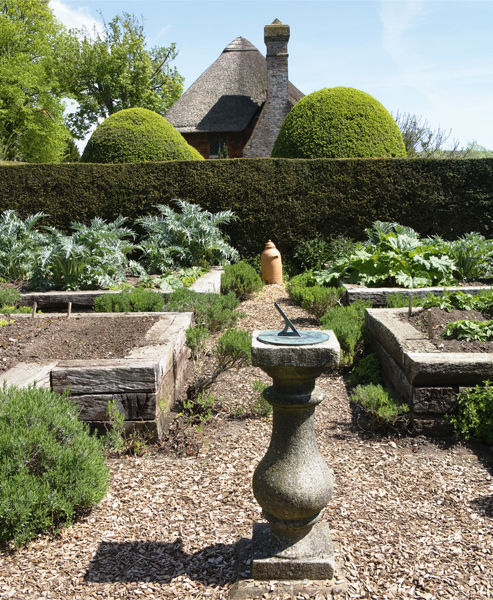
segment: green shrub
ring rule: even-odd
[[[216,359],[216,365],[211,373],[201,376],[188,386],[187,393],[187,398],[192,399],[196,398],[201,394],[225,371],[232,368],[239,368],[251,365],[251,334],[244,330],[234,329],[227,329],[218,339],[213,353]]]
[[[5,307],[10,307],[14,308],[17,307],[21,299],[21,295],[15,288],[7,286],[2,286],[0,283],[0,309],[5,311]]]
[[[370,430],[375,431],[381,431],[395,426],[397,422],[403,420],[404,416],[409,410],[408,406],[404,404],[398,404],[389,392],[380,385],[367,384],[369,385],[359,385],[354,388],[350,396],[350,401],[363,409],[367,416],[368,420],[367,425]]]
[[[320,270],[324,268],[324,264],[331,258],[331,249],[329,243],[319,234],[310,239],[309,240],[301,240],[296,247],[294,254],[294,259],[300,271],[315,270]]]
[[[475,438],[489,445],[493,445],[493,383],[487,380],[483,382],[483,385],[477,385],[458,394],[457,399],[457,409],[456,414],[448,417],[457,433],[466,439]]]
[[[146,232],[140,243],[143,265],[150,273],[165,273],[171,268],[225,264],[229,260],[236,261],[239,257],[238,252],[228,244],[218,226],[228,223],[236,218],[230,210],[222,211],[214,214],[206,210],[202,210],[200,206],[178,199],[173,200],[179,207],[181,212],[177,212],[168,206],[162,205],[156,205],[160,215],[156,216],[149,216],[136,220]]]
[[[347,382],[352,386],[372,384],[376,385],[382,383],[382,377],[380,363],[375,354],[369,354],[361,359],[357,365],[352,369]]]
[[[333,330],[341,346],[341,363],[350,366],[353,362],[357,354],[363,347],[363,333],[365,309],[371,307],[371,301],[367,301],[359,300],[347,306],[335,306],[329,310],[321,319],[321,324],[323,329]]]
[[[204,349],[206,340],[209,335],[209,331],[206,327],[199,325],[193,325],[186,330],[186,342],[192,353],[193,360],[194,358],[195,360]]]
[[[386,294],[386,307],[391,308],[403,308],[409,306],[409,297],[402,294],[401,292],[396,293]],[[417,306],[417,298],[413,298],[413,306]]]
[[[68,237],[53,227],[47,228],[44,244],[38,253],[30,283],[32,289],[43,290],[53,288],[60,290],[71,290],[101,288],[107,288],[123,283],[129,270],[142,275],[145,273],[138,263],[129,259],[129,255],[138,248],[128,239],[136,236],[132,230],[123,226],[126,219],[120,216],[114,221],[108,223],[96,216],[88,225],[72,222],[71,226],[73,233]]]
[[[69,399],[42,388],[17,389],[4,387],[0,394],[0,542],[12,541],[17,547],[44,531],[56,531],[62,526],[70,524],[77,513],[90,508],[104,497],[108,483],[108,470],[105,466],[101,441],[88,433],[87,426],[78,420],[78,408]]]
[[[193,425],[199,430],[201,430],[203,426],[211,417],[212,411],[215,401],[214,396],[203,391],[200,391],[196,397],[183,400],[180,416],[184,418],[186,427]]]
[[[199,293],[183,288],[175,291],[168,297],[167,304],[167,310],[181,312],[194,312],[195,324],[205,327],[211,332],[218,331],[235,325],[241,314],[234,310],[238,307],[239,301],[235,295],[231,292],[225,295],[220,295],[212,293]]]
[[[292,299],[304,309],[312,314],[317,318],[321,318],[329,309],[339,303],[340,298],[344,292],[344,288],[327,287],[316,284],[312,272],[306,272],[295,276],[287,283],[286,288]]]
[[[119,111],[111,115],[98,125],[88,142],[81,157],[81,162],[98,163],[129,163],[149,161],[184,160],[204,160],[199,152],[189,145],[180,133],[162,116],[152,111],[141,108],[131,108]]]
[[[225,294],[229,292],[233,292],[239,300],[245,300],[251,294],[259,290],[264,286],[258,273],[251,265],[244,261],[231,265],[224,266],[224,272],[221,277],[221,293]]]
[[[27,314],[32,313],[32,307],[27,306],[23,306],[5,305],[4,306],[0,306],[0,312],[2,312],[6,314]],[[40,310],[36,310],[37,314],[41,313],[42,311]]]
[[[314,286],[312,287],[308,287],[301,290],[301,304],[302,308],[316,317],[320,318],[332,307],[337,305],[344,289],[340,288],[319,286]]]
[[[161,293],[150,289],[142,288],[134,288],[130,290],[125,290],[119,293],[110,293],[104,294],[96,298],[94,304],[94,312],[100,312],[112,313],[121,312],[159,312],[163,311],[164,305],[164,300]]]
[[[228,368],[251,365],[251,334],[245,330],[237,329],[227,329],[218,339],[214,353],[218,360],[219,364]]]
[[[293,107],[285,119],[273,148],[272,156],[279,158],[334,158],[357,157],[400,157],[407,156],[401,132],[391,115],[379,102],[367,93],[351,88],[341,87],[323,89],[305,96]]]
[[[286,287],[289,293],[291,289],[310,287],[316,285],[316,284],[312,271],[307,271],[302,273],[301,273],[294,276],[290,279]],[[297,302],[299,300],[294,300]]]

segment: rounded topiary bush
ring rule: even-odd
[[[122,163],[152,161],[183,160],[203,160],[202,156],[196,149],[189,145],[180,133],[162,116],[152,111],[141,108],[133,108],[123,110],[113,114],[98,125],[91,137],[81,157],[81,162],[106,163]]]
[[[323,89],[308,95],[303,98],[291,109],[282,126],[272,152],[272,157],[299,158],[339,158],[362,157],[404,157],[406,153],[401,132],[389,112],[375,99],[367,93],[351,88],[337,87]]]
[[[56,531],[60,526],[70,524],[75,514],[96,504],[104,497],[108,484],[108,470],[105,464],[101,441],[89,433],[87,425],[78,420],[78,407],[67,398],[46,389],[33,387],[25,389],[4,387],[0,392],[0,544],[12,541],[16,547],[46,531]]]

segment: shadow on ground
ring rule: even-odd
[[[186,575],[191,579],[210,586],[222,586],[249,576],[249,561],[251,540],[243,538],[234,544],[217,544],[206,547],[192,555],[183,551],[183,542],[179,537],[173,543],[144,541],[124,542],[102,542],[88,568],[84,578],[86,582],[102,583],[147,581],[168,583],[178,576]]]

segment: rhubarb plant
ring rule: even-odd
[[[315,272],[316,283],[324,285],[336,285],[342,281],[370,286],[381,285],[394,285],[410,288],[437,285],[448,285],[454,282],[455,263],[448,255],[448,245],[440,238],[421,238],[413,229],[394,223],[387,223],[377,221],[372,228],[365,230],[368,240],[357,245],[352,253],[335,261],[328,270]]]

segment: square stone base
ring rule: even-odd
[[[334,576],[334,551],[331,539],[329,527],[327,523],[319,521],[306,536],[294,544],[288,546],[270,534],[270,524],[264,523],[254,523],[252,541],[252,575],[255,580],[331,580]]]

